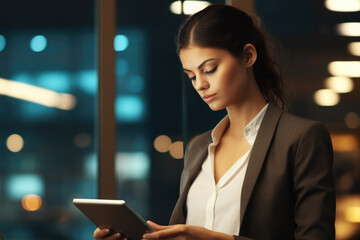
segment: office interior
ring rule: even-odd
[[[99,198],[108,197],[125,200],[145,218],[166,225],[178,196],[180,175],[183,165],[183,152],[187,142],[195,135],[210,129],[225,115],[225,111],[213,112],[196,94],[183,72],[176,51],[175,40],[178,28],[187,16],[210,4],[230,4],[245,10],[257,17],[271,37],[274,54],[281,66],[290,90],[288,112],[324,123],[331,133],[334,151],[334,170],[337,198],[336,223],[336,239],[359,239],[360,233],[360,43],[360,0],[289,1],[285,0],[229,0],[185,1],[165,0],[157,1],[135,0],[72,0],[54,1],[38,0],[30,1],[0,1],[0,239],[18,240],[49,239],[53,240],[72,239],[82,240],[91,239],[95,227],[72,203],[72,198]],[[107,13],[99,8],[105,1],[113,7],[113,20],[106,19]],[[113,29],[101,29],[100,19],[111,22]],[[102,43],[110,37],[111,44]],[[103,53],[110,50],[110,56]]]

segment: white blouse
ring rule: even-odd
[[[244,136],[250,146],[250,150],[234,163],[232,167],[222,176],[216,185],[214,178],[214,158],[215,148],[219,142],[229,122],[228,116],[224,117],[217,125],[212,132],[212,138],[213,142],[208,146],[208,155],[202,166],[202,169],[190,188],[187,197],[187,215],[186,224],[191,225],[201,226],[211,230],[221,232],[232,235],[238,235],[240,228],[240,203],[242,187],[252,147],[254,143],[261,123],[265,114],[268,105],[266,105],[248,125],[244,128]]]

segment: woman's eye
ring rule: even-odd
[[[190,77],[189,75],[188,77],[190,81],[194,81],[196,78],[196,76]]]
[[[215,72],[217,68],[217,66],[212,69],[208,71],[203,71],[204,74],[210,74]]]

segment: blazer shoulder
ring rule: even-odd
[[[300,134],[310,131],[327,133],[328,135],[328,130],[324,124],[318,121],[313,120],[294,115],[294,114],[284,111],[280,120],[280,121],[279,125],[281,129],[294,133],[298,132]]]

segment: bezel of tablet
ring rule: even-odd
[[[90,199],[86,199],[74,198],[73,201],[74,205],[85,215],[98,227],[101,229],[105,228],[109,228],[114,232],[121,232],[130,239],[142,239],[142,236],[144,233],[154,231],[138,213],[134,210],[123,200]]]

